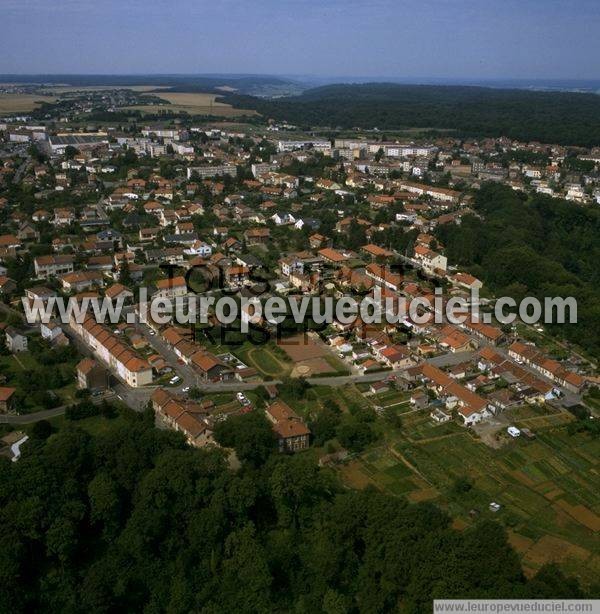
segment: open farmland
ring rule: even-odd
[[[576,575],[585,583],[593,583],[600,573],[600,441],[583,434],[569,435],[565,427],[552,424],[538,423],[536,427],[537,439],[530,442],[522,438],[508,443],[498,450],[485,445],[472,434],[454,423],[434,425],[426,412],[410,412],[403,416],[403,430],[386,432],[384,443],[367,451],[348,465],[340,467],[341,478],[350,486],[370,485],[387,492],[406,497],[412,501],[432,500],[446,509],[455,520],[456,526],[464,528],[484,518],[498,520],[508,529],[511,542],[521,557],[525,572],[532,575],[545,563],[556,562],[565,572]],[[457,478],[466,478],[471,485],[471,489],[460,493],[455,487]],[[492,500],[503,506],[499,512],[493,514],[488,508]]]
[[[151,94],[168,102],[168,105],[158,105],[154,104],[142,105],[135,105],[127,108],[153,113],[159,111],[185,112],[194,115],[208,115],[228,117],[237,117],[247,115],[257,115],[256,111],[240,109],[236,109],[227,104],[216,101],[217,95],[206,93],[191,93],[169,92],[164,93],[154,92]]]
[[[34,94],[8,93],[0,93],[0,113],[20,113],[33,111],[36,108],[42,103],[45,102],[51,103],[56,101],[55,96],[50,96]]]

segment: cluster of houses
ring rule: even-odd
[[[32,158],[22,164],[10,156],[0,160],[0,298],[14,307],[22,290],[31,304],[60,295],[135,303],[141,286],[148,286],[150,298],[177,298],[189,295],[188,270],[199,267],[222,287],[241,297],[250,291],[256,272],[269,279],[269,292],[298,297],[311,293],[376,298],[434,299],[434,284],[444,283],[446,299],[482,289],[481,281],[451,264],[435,230],[446,224],[460,224],[465,215],[474,215],[472,191],[483,181],[503,181],[515,188],[561,195],[582,203],[600,202],[599,177],[600,151],[502,139],[462,140],[446,136],[425,142],[399,142],[362,138],[337,139],[279,138],[266,128],[249,134],[204,126],[152,124],[121,132],[117,125],[101,131],[53,133],[51,129],[19,121],[0,123],[0,132],[8,146],[35,142],[49,157],[43,162]],[[412,381],[421,381],[467,424],[478,422],[516,400],[550,399],[562,388],[578,394],[585,384],[585,378],[519,341],[508,347],[508,359],[499,348],[508,341],[500,327],[470,320],[460,326],[434,323],[434,311],[421,310],[419,322],[406,313],[397,325],[334,324],[323,335],[330,346],[357,374],[386,369],[407,372]],[[72,319],[69,326],[94,356],[81,362],[76,373],[81,388],[105,389],[108,371],[135,389],[152,383],[169,369],[166,357],[140,355],[134,342],[87,317],[81,324]],[[258,378],[258,372],[208,352],[185,330],[149,322],[171,351],[205,383]],[[207,442],[210,434],[201,411],[180,398],[160,398],[154,406],[174,428],[184,431],[190,441]],[[288,451],[308,444],[307,429],[288,406],[277,400],[266,411]],[[460,377],[460,365],[444,372],[426,362],[433,356],[478,351],[480,374],[475,378]],[[30,214],[6,195],[15,178],[35,194],[35,206]],[[6,344],[12,352],[27,351],[27,335],[13,327],[5,327]],[[56,344],[69,342],[59,323],[40,324],[41,336]],[[400,254],[384,237],[412,231],[417,239]],[[30,267],[25,279],[11,279],[7,265],[16,261]],[[569,165],[574,156],[595,169],[576,173]],[[520,151],[548,163],[534,165],[517,162]],[[125,151],[135,152],[139,162],[119,167]],[[252,140],[263,157],[259,161],[248,151],[247,140]],[[165,263],[178,268],[169,276],[158,269]],[[416,270],[400,272],[391,265],[400,262]],[[508,385],[501,388],[493,384],[500,379]]]
[[[213,433],[213,421],[211,414],[215,404],[211,401],[194,401],[174,394],[164,388],[157,388],[153,393],[151,399],[153,409],[155,413],[166,425],[183,434],[188,444],[197,447],[214,444]]]
[[[98,324],[94,318],[88,314],[82,322],[78,322],[76,318],[72,315],[69,323],[71,328],[101,361],[111,369],[116,375],[134,389],[153,383],[153,373],[152,368],[148,361],[136,354],[136,352],[105,326]]]
[[[211,400],[194,401],[159,387],[153,393],[151,399],[153,409],[157,417],[167,426],[183,434],[189,444],[195,447],[202,447],[208,445],[217,445],[213,436],[214,424],[225,417]],[[299,416],[283,400],[275,399],[266,405],[265,414],[272,426],[273,432],[276,439],[279,452],[284,453],[293,453],[307,449],[310,444],[310,430]],[[237,413],[245,413],[249,411],[259,411],[243,406]]]

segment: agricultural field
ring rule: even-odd
[[[435,425],[425,412],[407,412],[402,417],[402,430],[387,429],[376,446],[339,468],[340,476],[350,487],[363,488],[369,486],[416,501],[434,501],[448,511],[459,530],[485,518],[497,520],[507,528],[511,542],[521,557],[525,572],[532,575],[545,563],[553,561],[588,585],[597,580],[600,569],[600,441],[581,433],[569,435],[565,426],[558,423],[557,418],[569,419],[567,415],[522,416],[523,423],[538,420],[531,427],[538,434],[535,440],[518,439],[509,441],[498,450],[486,446],[472,433],[454,423]],[[488,509],[493,500],[502,506],[496,514]]]
[[[321,386],[313,386],[307,389],[304,398],[288,398],[283,394],[280,393],[284,401],[290,405],[294,410],[307,419],[310,413],[324,406],[330,401],[334,401],[339,407],[342,412],[348,412],[351,405],[363,407],[372,407],[371,403],[363,396],[354,384],[349,384],[341,387]]]
[[[168,102],[168,105],[159,105],[155,104],[141,105],[136,105],[124,108],[153,113],[160,111],[185,112],[194,115],[207,115],[229,117],[238,117],[246,115],[256,115],[255,111],[236,109],[227,104],[216,101],[217,95],[206,93],[189,93],[173,92],[163,93],[153,92],[152,95],[160,98]]]
[[[32,111],[45,102],[52,103],[56,101],[56,97],[47,95],[11,93],[0,93],[0,113],[24,113]]]

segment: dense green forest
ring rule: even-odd
[[[578,322],[574,324],[553,325],[548,327],[557,335],[578,344],[600,358],[600,233],[600,210],[543,195],[528,196],[498,184],[485,184],[476,196],[475,209],[482,217],[466,216],[460,225],[444,225],[438,228],[437,235],[445,247],[450,262],[466,267],[483,281],[499,296],[512,296],[518,301],[526,296],[547,297],[576,297]]]
[[[366,84],[332,85],[308,90],[298,96],[273,100],[231,95],[226,97],[226,101],[240,108],[255,109],[265,117],[289,121],[300,126],[321,126],[388,130],[415,127],[426,129],[452,129],[462,136],[503,136],[528,141],[532,140],[569,145],[593,146],[600,144],[600,96],[593,94],[548,92],[463,86],[404,85],[382,83]]]
[[[122,410],[93,435],[77,426],[75,415],[53,434],[47,422],[36,425],[18,463],[0,459],[0,612],[163,612],[178,613],[343,612],[430,611],[433,597],[585,597],[578,584],[551,566],[543,568],[532,580],[525,580],[518,559],[499,524],[484,522],[462,533],[451,528],[449,517],[431,504],[414,504],[373,491],[357,492],[341,489],[330,473],[319,469],[308,453],[292,457],[276,454],[269,424],[257,413],[234,418],[220,435],[236,446],[243,468],[231,472],[221,451],[188,448],[179,434],[154,428],[154,414]]]

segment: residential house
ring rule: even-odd
[[[63,289],[67,292],[73,292],[77,293],[88,289],[102,287],[104,286],[104,279],[101,272],[97,271],[77,271],[60,276],[60,278]]]
[[[91,358],[87,357],[78,363],[76,367],[77,377],[77,385],[79,389],[87,389],[91,391],[99,390],[103,391],[107,389],[109,385],[109,375],[107,370],[97,361]]]
[[[318,251],[319,256],[326,262],[335,266],[340,266],[349,259],[345,255],[334,249],[330,248],[323,248]]]
[[[227,285],[232,286],[240,286],[247,282],[249,279],[250,270],[245,266],[233,265],[235,266],[230,266],[225,269],[225,281]]]
[[[8,349],[11,353],[16,353],[20,352],[27,351],[28,345],[28,340],[26,336],[12,326],[8,326],[5,330],[6,345]]]
[[[16,392],[16,389],[11,387],[0,387],[0,413],[7,413],[13,411],[14,407],[14,396]]]
[[[133,292],[121,283],[115,283],[106,289],[105,296],[109,299],[114,302],[121,300],[123,303],[127,303],[133,300],[134,296]]]
[[[14,280],[10,278],[5,275],[0,275],[0,296],[6,297],[10,297],[17,289],[17,284]]]
[[[447,258],[444,256],[426,247],[416,244],[414,252],[414,259],[420,264],[421,264],[424,270],[429,273],[440,273],[445,274],[447,269]]]
[[[295,224],[296,220],[292,214],[288,213],[275,213],[271,218],[275,224],[275,225],[279,226],[286,225],[291,225]]]
[[[198,372],[200,377],[205,381],[210,381],[215,382],[232,378],[234,374],[230,368],[212,354],[204,351],[198,351],[192,356],[191,363],[192,367]]]
[[[244,237],[247,245],[250,246],[268,243],[270,240],[270,228],[250,228],[244,232]]]
[[[36,278],[46,279],[74,272],[74,256],[70,255],[47,255],[34,258],[34,267]]]
[[[157,291],[153,294],[153,298],[165,298],[172,299],[183,296],[186,296],[188,292],[186,280],[183,276],[176,276],[176,277],[160,280],[156,282]]]
[[[273,429],[278,440],[279,452],[296,452],[309,448],[310,430],[302,420],[286,403],[281,400],[277,400],[266,408],[266,416],[273,425]]]
[[[292,255],[293,256],[288,256],[279,260],[279,265],[281,273],[284,277],[289,277],[293,273],[297,273],[301,275],[304,273],[304,262],[300,259]]]

